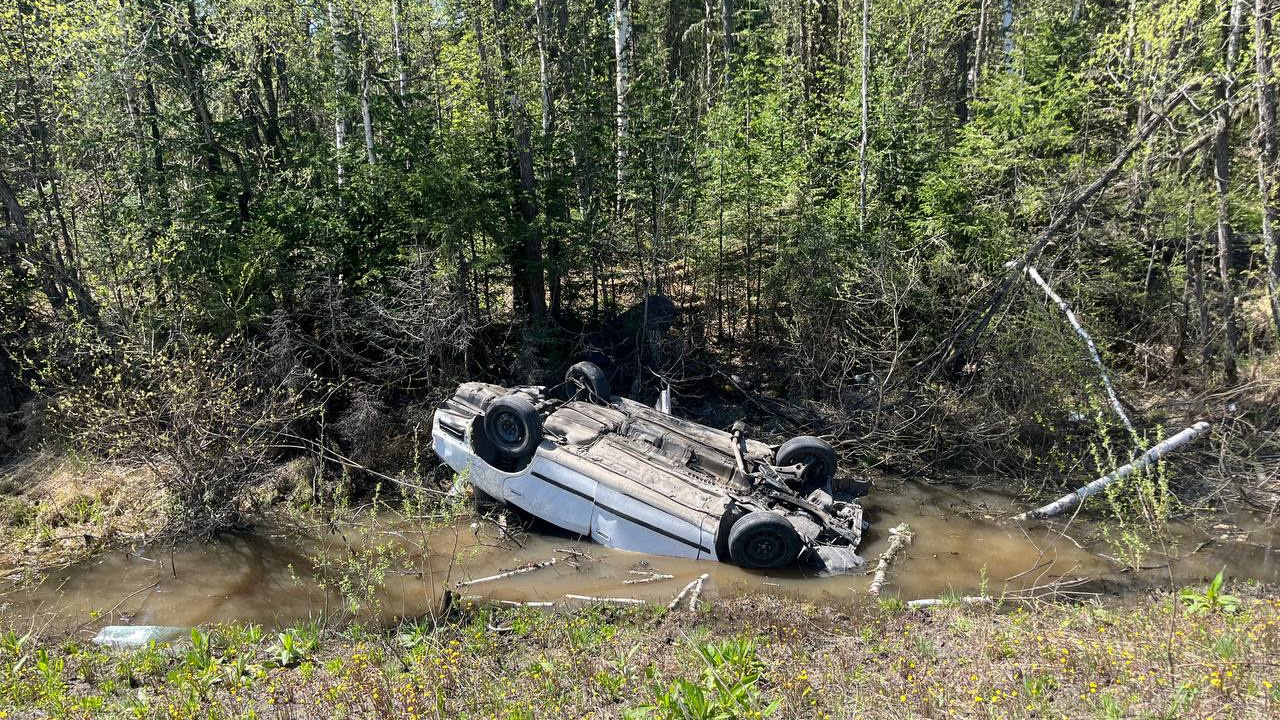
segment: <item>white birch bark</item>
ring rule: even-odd
[[[621,216],[624,199],[625,173],[629,135],[629,122],[627,114],[627,96],[629,91],[631,74],[630,41],[632,30],[630,10],[630,0],[615,0],[614,17],[615,78],[616,154],[616,195],[615,208],[617,216]]]
[[[878,597],[887,579],[887,574],[890,567],[897,558],[913,540],[913,534],[909,526],[903,522],[889,531],[891,536],[888,546],[879,558],[872,581],[868,588],[868,594]]]
[[[1075,331],[1084,341],[1092,361],[1098,369],[1111,406],[1125,427],[1136,440],[1136,431],[1117,395],[1108,373],[1103,363],[1095,343],[1066,302],[1054,291],[1033,266],[1028,265],[1024,268],[1026,273],[1045,293],[1048,298],[1057,305]]]
[[[870,0],[862,0],[861,69],[861,136],[859,148],[859,163],[860,173],[859,196],[859,228],[861,233],[865,228],[867,189],[867,171],[866,156],[868,145],[868,123],[869,119],[868,106],[868,88],[870,53],[868,34],[868,30],[870,7]]]
[[[398,94],[403,98],[408,92],[408,79],[406,63],[405,43],[402,36],[401,13],[401,0],[391,0],[391,14],[393,37],[393,49],[395,54],[398,78]]]
[[[1110,485],[1126,477],[1153,465],[1170,452],[1204,435],[1210,428],[1209,423],[1201,421],[1156,445],[1135,460],[1048,504],[1016,516],[1015,520],[1027,520],[1042,519],[1059,515],[1078,506],[1085,499],[1100,492]]]
[[[345,66],[345,53],[342,46],[336,12],[333,1],[329,0],[326,5],[328,22],[331,36],[334,56],[335,91],[335,141],[337,181],[338,185],[342,186],[344,182],[344,168],[341,157],[346,144],[347,124],[346,117],[343,111]]]
[[[359,27],[361,41],[360,92],[360,106],[367,160],[371,164],[375,164],[376,160],[374,145],[374,132],[371,114],[370,93],[371,74],[367,40],[361,23]]]

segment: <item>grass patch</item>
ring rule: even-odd
[[[942,607],[923,612],[821,607],[767,597],[716,602],[700,615],[669,614],[658,608],[625,609],[593,607],[562,614],[480,608],[444,624],[415,619],[393,628],[355,632],[309,624],[269,632],[257,626],[215,626],[198,629],[180,645],[111,652],[65,636],[27,637],[14,632],[0,634],[0,712],[13,719],[35,712],[66,717],[256,718],[516,718],[1011,717],[1275,717],[1280,710],[1280,688],[1273,659],[1280,654],[1280,602],[1262,588],[1248,588],[1234,613],[1187,613],[1177,594],[1141,606],[1053,605],[1007,611],[986,607]]]

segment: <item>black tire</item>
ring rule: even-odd
[[[485,436],[502,455],[512,458],[521,458],[531,455],[536,449],[542,438],[542,424],[540,416],[530,400],[522,395],[508,395],[496,399],[490,403],[485,412],[484,421]]]
[[[500,503],[500,501],[474,485],[472,487],[472,508],[475,515],[484,515],[494,507]]]
[[[816,489],[828,489],[835,475],[838,463],[837,454],[830,444],[820,438],[812,436],[798,436],[787,441],[778,450],[775,456],[775,465],[782,466],[802,464],[806,466],[802,476],[800,492],[806,494]]]
[[[575,364],[566,373],[565,381],[571,398],[582,396],[583,399],[599,403],[607,403],[611,394],[610,384],[607,375],[598,365],[588,361],[584,361]]]
[[[795,562],[802,548],[802,541],[794,527],[783,516],[767,511],[754,511],[743,516],[731,528],[728,542],[730,558],[740,567],[754,569],[773,569],[788,566]]]

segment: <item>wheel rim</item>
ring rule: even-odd
[[[773,531],[761,531],[752,535],[744,545],[744,553],[749,561],[754,564],[767,565],[776,563],[781,559],[781,555],[785,551],[786,543],[781,534]]]
[[[513,413],[503,411],[497,416],[495,425],[497,440],[508,447],[514,447],[521,444],[525,435],[523,425]]]

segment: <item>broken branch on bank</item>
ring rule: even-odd
[[[1103,490],[1112,484],[1136,472],[1144,470],[1153,465],[1170,452],[1204,435],[1211,428],[1208,422],[1201,421],[1152,447],[1137,459],[1044,506],[1015,516],[1015,520],[1032,520],[1053,517],[1078,506],[1087,498]]]
[[[1118,397],[1095,343],[1066,302],[1057,294],[1032,265],[1027,264],[1024,269],[1029,278],[1040,287],[1051,301],[1055,303],[1064,314],[1069,323],[1084,342],[1092,360],[1098,369],[1111,406],[1132,437],[1137,440],[1137,433]],[[1012,266],[1012,261],[1007,265]]]

